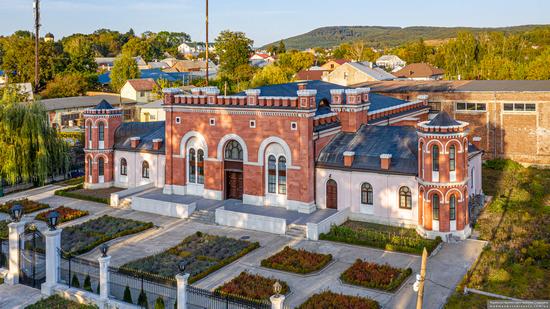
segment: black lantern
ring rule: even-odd
[[[12,206],[10,212],[11,217],[14,222],[19,222],[21,219],[23,212],[23,208],[20,204],[16,204]]]
[[[59,220],[59,215],[58,211],[54,211],[56,210],[49,212],[47,219],[48,226],[50,229],[50,231],[54,231],[55,230]]]
[[[181,274],[184,274],[187,264],[188,264],[187,261],[183,260],[178,264],[178,267]]]
[[[109,248],[107,244],[102,244],[99,249],[100,249],[101,254],[102,252],[102,257],[107,257],[107,253]]]

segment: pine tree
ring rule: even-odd
[[[165,306],[163,298],[159,296],[156,300],[155,304],[154,309],[165,309]]]
[[[128,284],[125,288],[123,297],[123,301],[129,303],[133,304],[133,302],[131,292],[129,287]]]
[[[78,278],[76,274],[73,274],[71,285],[71,286],[76,288],[80,288],[80,283]]]
[[[139,293],[137,305],[147,309],[149,308],[148,303],[147,296],[143,289],[142,291],[141,289],[140,295]]]
[[[88,274],[85,278],[84,285],[83,284],[83,289],[90,292],[93,292],[91,284],[91,279],[89,275]]]

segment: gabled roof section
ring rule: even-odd
[[[442,127],[452,127],[461,125],[461,123],[460,123],[454,119],[445,111],[441,111],[430,121],[427,124],[427,126],[432,126],[437,127],[435,126]]]
[[[146,152],[165,153],[164,141],[159,151],[153,150],[153,139],[161,139],[165,141],[165,121],[160,121],[158,122],[130,122],[124,123],[115,131],[115,143],[114,148],[117,150]],[[139,136],[140,140],[137,148],[131,148],[131,138]]]
[[[147,78],[143,79],[131,79],[127,81],[136,91],[152,91],[157,84],[156,83],[153,78]]]
[[[108,102],[104,99],[102,99],[99,104],[98,104],[92,109],[99,110],[111,110],[115,108]]]
[[[374,126],[364,125],[355,133],[340,133],[334,137],[332,141],[326,146],[322,150],[317,161],[317,166],[321,167],[369,171],[384,173],[397,174],[417,175],[417,157],[418,137],[415,128],[406,126]],[[389,170],[381,169],[380,154],[391,154],[392,158]],[[351,151],[355,153],[353,163],[351,167],[344,167],[344,152]]]
[[[391,80],[395,79],[395,76],[387,72],[380,68],[376,67],[369,67],[371,66],[364,64],[366,63],[354,62],[350,62],[344,65],[349,65],[356,69],[357,70],[365,74],[378,81]]]
[[[410,64],[404,67],[398,71],[393,73],[396,77],[401,78],[425,78],[438,75],[444,75],[444,70],[432,66],[432,65],[425,63],[413,63],[415,64]]]

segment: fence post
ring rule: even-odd
[[[274,295],[270,297],[271,304],[271,308],[274,309],[283,309],[284,307],[285,296],[283,295]]]
[[[48,230],[44,232],[46,249],[45,257],[46,275],[46,282],[42,284],[41,289],[42,294],[49,296],[53,294],[53,288],[59,281],[60,256],[61,242],[61,235],[62,229],[58,229],[54,230]]]
[[[9,235],[9,239],[8,264],[8,273],[6,277],[6,283],[12,285],[19,284],[20,260],[20,236],[24,233],[25,227],[25,222],[13,222],[8,224]]]
[[[187,309],[187,291],[186,291],[190,274],[186,273],[187,274],[180,274],[176,275],[177,287],[177,309]]]
[[[106,256],[104,257],[102,256],[98,258],[100,271],[100,301],[101,303],[100,308],[101,308],[107,303],[109,296],[109,267],[111,256]]]

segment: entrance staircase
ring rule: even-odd
[[[298,238],[305,239],[307,236],[306,230],[306,226],[304,225],[290,224],[287,228],[286,235],[294,238]]]
[[[200,222],[208,224],[214,224],[215,222],[215,215],[214,211],[206,210],[195,210],[191,215],[189,218],[191,220]]]

